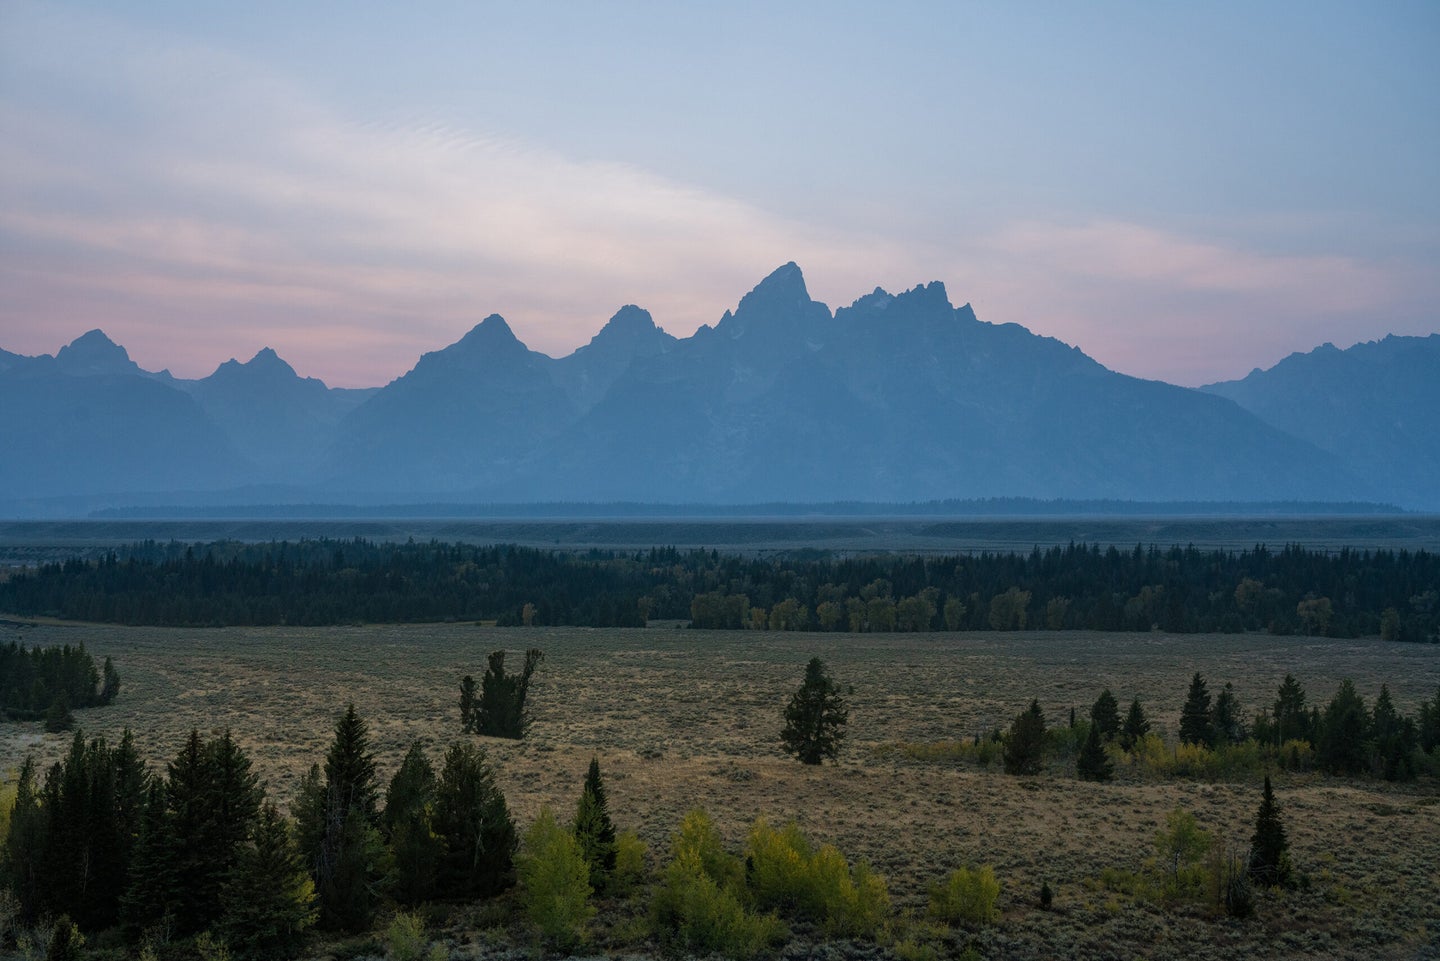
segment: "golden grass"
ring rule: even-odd
[[[1109,686],[1123,706],[1138,695],[1158,726],[1174,731],[1190,675],[1200,670],[1215,691],[1231,680],[1248,714],[1269,702],[1287,670],[1301,679],[1312,702],[1326,702],[1342,677],[1352,677],[1369,703],[1385,680],[1402,711],[1410,712],[1440,684],[1440,647],[1362,641],[1248,636],[1184,636],[1075,633],[836,635],[671,630],[501,629],[455,624],[311,629],[161,629],[46,625],[14,631],[27,644],[83,643],[98,656],[113,656],[124,685],[112,707],[75,712],[87,732],[115,739],[127,725],[154,766],[174,755],[189,729],[233,729],[274,797],[285,802],[308,765],[323,758],[336,715],[353,699],[368,722],[384,779],[414,739],[430,745],[433,759],[459,734],[458,681],[464,673],[481,674],[489,650],[539,647],[547,654],[530,692],[536,722],[526,742],[484,740],[516,819],[524,825],[547,803],[563,817],[573,810],[590,756],[600,757],[617,826],[636,829],[657,857],[687,809],[704,805],[736,851],[757,815],[777,824],[793,818],[816,843],[834,843],[851,861],[865,857],[887,878],[898,909],[924,915],[927,886],[961,865],[992,863],[1002,884],[1000,924],[973,935],[983,954],[1013,957],[1405,957],[1436,933],[1434,904],[1440,903],[1440,809],[1433,780],[1407,786],[1280,773],[1275,779],[1297,866],[1315,880],[1311,891],[1262,897],[1255,922],[1230,922],[1195,908],[1163,913],[1093,883],[1106,868],[1138,870],[1168,810],[1181,805],[1211,833],[1239,846],[1247,843],[1260,797],[1258,784],[1189,782],[1092,784],[1058,771],[1023,780],[934,759],[916,760],[893,745],[955,742],[1007,722],[1037,696],[1051,724],[1063,723],[1072,704],[1082,716],[1102,687]],[[852,685],[848,737],[838,765],[808,768],[782,755],[778,740],[783,704],[816,654],[841,686]],[[68,739],[21,723],[0,728],[0,770],[14,768],[29,750],[46,762],[59,758]],[[1044,880],[1056,891],[1053,912],[1035,906]],[[941,952],[963,949],[969,934],[955,937]]]

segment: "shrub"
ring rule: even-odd
[[[1203,886],[1205,871],[1198,861],[1210,849],[1211,841],[1209,834],[1199,828],[1194,815],[1177,807],[1167,815],[1166,828],[1155,835],[1154,844],[1157,853],[1156,864],[1162,896],[1169,901],[1196,894]]]
[[[763,818],[756,821],[751,830],[746,853],[746,874],[751,894],[759,908],[769,908],[822,922],[829,934],[873,938],[888,914],[890,902],[886,881],[862,861],[852,869],[837,848],[827,844],[815,850],[793,822],[777,832]]]
[[[646,858],[647,854],[647,845],[632,831],[626,830],[617,834],[615,852],[615,867],[611,886],[615,891],[623,893],[644,880],[647,872]]]
[[[386,930],[385,935],[388,957],[394,961],[420,961],[428,944],[422,920],[417,914],[398,912]]]
[[[975,869],[963,867],[956,869],[943,881],[931,886],[929,911],[932,916],[950,923],[963,922],[979,925],[990,923],[999,918],[996,906],[1000,888],[992,866],[984,865]]]
[[[571,833],[559,825],[548,807],[544,807],[526,834],[517,867],[524,902],[531,921],[544,937],[567,950],[585,940],[586,926],[596,911],[590,903],[590,867],[579,844]]]

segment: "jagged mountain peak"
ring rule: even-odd
[[[755,310],[781,310],[803,307],[811,302],[802,272],[798,265],[792,261],[785,264],[773,271],[740,300],[736,316]]]
[[[87,332],[59,350],[56,356],[57,365],[66,373],[76,375],[99,375],[140,373],[141,369],[129,356],[125,349],[113,341],[99,328]]]

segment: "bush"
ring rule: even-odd
[[[615,853],[615,868],[611,888],[620,893],[624,893],[643,881],[647,872],[647,846],[634,831],[624,830],[617,835]]]
[[[558,824],[548,807],[544,807],[526,834],[517,867],[524,902],[531,921],[544,936],[563,949],[574,947],[585,939],[587,925],[596,912],[588,900],[591,893],[590,867],[579,844],[571,833]]]
[[[744,869],[738,858],[726,853],[710,818],[698,808],[687,815],[672,842],[672,857],[652,905],[657,930],[683,950],[699,953],[717,952],[743,959],[754,955],[787,934],[783,925],[775,915],[758,916],[746,911],[740,898],[744,890]]]
[[[1000,888],[992,866],[985,865],[975,869],[962,867],[952,872],[944,881],[931,886],[929,911],[932,916],[950,923],[963,922],[979,925],[990,923],[999,918],[996,906]]]
[[[388,957],[394,961],[419,961],[424,956],[428,943],[421,918],[415,914],[401,912],[396,914],[386,931],[385,936]]]
[[[889,913],[890,899],[886,882],[863,861],[852,869],[837,848],[827,844],[816,851],[793,822],[777,832],[762,817],[753,824],[747,846],[746,873],[750,891],[757,905],[822,922],[829,934],[873,938]]]

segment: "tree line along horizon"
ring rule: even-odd
[[[266,794],[230,729],[207,739],[194,730],[162,773],[148,770],[128,728],[114,747],[76,731],[67,754],[41,777],[32,756],[0,797],[0,876],[22,921],[60,915],[51,935],[50,954],[83,943],[84,933],[118,929],[124,941],[147,950],[217,944],[240,958],[294,957],[312,926],[338,933],[370,930],[385,904],[401,911],[434,900],[495,898],[519,884],[518,904],[540,937],[567,951],[585,941],[596,898],[652,883],[646,931],[670,947],[747,957],[784,938],[784,917],[815,922],[829,935],[873,939],[891,913],[887,882],[862,861],[853,865],[829,845],[814,847],[794,823],[776,830],[761,816],[750,829],[744,863],[729,853],[703,810],[687,813],[672,840],[670,861],[658,876],[647,869],[645,844],[610,820],[598,755],[590,761],[572,822],[562,826],[547,805],[521,839],[484,748],[464,739],[449,746],[438,773],[419,741],[411,745],[383,793],[365,722],[351,703],[336,721],[331,747],[300,781],[287,818]],[[1230,685],[1214,700],[1197,672],[1181,711],[1180,742],[1207,751],[1257,736],[1279,744],[1274,759],[1306,735],[1317,739],[1317,767],[1332,774],[1414,777],[1403,752],[1433,754],[1440,738],[1440,688],[1418,722],[1397,713],[1385,686],[1369,712],[1347,679],[1325,710],[1307,708],[1304,687],[1289,674],[1279,686],[1274,708],[1247,732]],[[1305,877],[1292,864],[1268,768],[1248,853],[1215,863],[1208,884],[1217,909],[1241,918],[1256,911],[1256,887],[1286,887]],[[841,690],[816,656],[781,712],[778,739],[785,751],[807,765],[838,757],[849,715]],[[519,673],[506,673],[504,651],[491,652],[480,686],[468,675],[459,683],[460,732],[521,738],[532,722],[526,693],[544,654],[531,648]],[[1198,858],[1211,847],[1192,815],[1177,807],[1154,842],[1162,857],[1131,879],[1165,904],[1200,896],[1206,880]],[[1122,722],[1118,702],[1106,688],[1077,727],[1076,777],[1108,781],[1115,752],[1139,751],[1154,735],[1138,698]],[[999,883],[989,867],[960,866],[930,887],[930,914],[942,920],[983,924],[994,920]],[[1034,699],[1004,734],[996,732],[1007,775],[1040,774],[1048,744],[1044,715]],[[1054,895],[1047,880],[1037,903],[1048,911]]]
[[[558,551],[507,545],[482,547],[448,543],[375,543],[360,539],[257,543],[223,541],[200,544],[142,542],[94,560],[75,559],[12,572],[0,580],[0,609],[17,615],[153,626],[295,626],[471,620],[510,626],[644,627],[650,620],[688,621],[692,628],[870,632],[1012,630],[1165,631],[1175,633],[1272,633],[1440,642],[1440,556],[1423,550],[1312,550],[1297,545],[1230,551],[1135,546],[1132,550],[1077,544],[1010,553],[837,556],[813,549],[760,558],[696,549]]]

